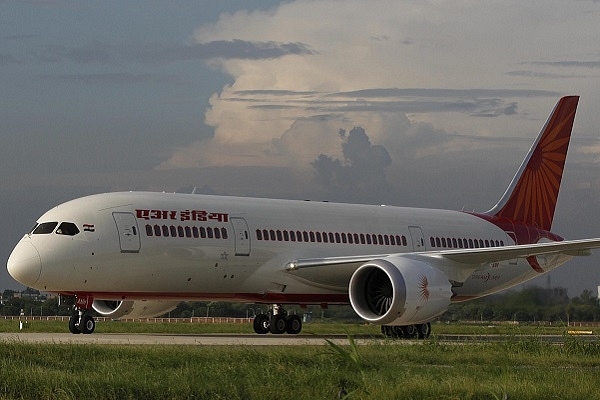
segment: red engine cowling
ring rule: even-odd
[[[137,301],[124,301],[102,300],[94,300],[92,306],[93,309],[102,316],[114,319],[129,318],[127,319],[144,318],[152,318],[166,313],[174,309],[179,303],[179,301],[163,301],[159,300]]]
[[[423,261],[400,256],[372,260],[358,268],[351,277],[349,287],[349,296],[352,307],[360,317],[369,322],[382,325],[405,325],[427,323],[447,310],[452,294],[450,282],[444,273]]]

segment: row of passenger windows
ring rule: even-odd
[[[181,226],[153,225],[147,224],[145,228],[147,236],[168,237],[176,237],[220,239],[228,239],[228,232],[226,228],[222,227],[220,228],[188,226]]]
[[[408,246],[406,235],[401,235],[326,232],[256,229],[256,239],[268,241],[303,242],[379,245]],[[228,239],[228,232],[226,228],[200,227],[195,226],[153,225],[147,224],[145,228],[147,236],[166,237],[176,237],[220,239]],[[435,248],[473,248],[496,247],[504,246],[504,242],[500,240],[434,237],[430,237],[430,247]],[[51,233],[58,223],[44,223],[39,225],[33,230],[33,234]],[[74,235],[80,231],[76,228],[73,230],[70,223],[63,223],[55,233]],[[66,224],[70,227],[63,232],[60,228],[67,228]]]
[[[501,240],[491,240],[459,238],[430,237],[430,244],[432,248],[438,247],[439,248],[455,248],[459,249],[466,248],[478,248],[497,247],[504,246],[504,242]]]
[[[366,234],[360,233],[319,232],[307,231],[299,231],[256,229],[256,236],[257,240],[304,242],[333,243],[363,244],[407,246],[407,238],[403,235]]]

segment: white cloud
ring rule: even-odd
[[[215,137],[176,150],[160,169],[224,165],[251,165],[308,167],[317,154],[339,155],[338,130],[362,126],[374,143],[384,145],[395,161],[408,147],[416,156],[460,151],[473,147],[473,141],[446,136],[450,133],[484,136],[534,137],[550,110],[557,92],[570,91],[577,86],[584,91],[589,89],[577,79],[553,79],[546,62],[576,59],[589,50],[590,44],[572,40],[568,33],[575,24],[586,37],[599,36],[587,9],[595,7],[592,3],[477,1],[343,1],[301,1],[285,2],[274,10],[225,14],[215,23],[202,26],[193,35],[197,43],[229,43],[236,40],[255,43],[295,43],[306,52],[267,59],[244,58],[212,59],[212,63],[233,77],[233,83],[212,96],[205,123],[215,128]],[[512,118],[468,118],[464,116],[497,116],[507,114]],[[514,74],[524,65],[531,68],[533,72]],[[410,91],[402,88],[429,88],[429,92]],[[464,90],[444,92],[441,88]],[[520,89],[505,92],[493,89]],[[516,113],[529,118],[516,118]],[[520,97],[524,108],[516,102]],[[561,65],[561,75],[567,66]]]

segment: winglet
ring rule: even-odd
[[[568,96],[560,99],[542,130],[538,136],[509,186],[499,202],[485,214],[505,218],[550,231],[556,205],[567,152],[579,96]]]

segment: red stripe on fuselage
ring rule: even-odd
[[[341,294],[304,294],[268,293],[190,293],[174,292],[170,293],[144,292],[60,292],[61,295],[71,296],[76,295],[77,297],[86,296],[90,296],[95,299],[108,300],[168,300],[221,301],[244,302],[252,303],[263,304],[277,303],[278,304],[294,304],[309,305],[313,304],[317,305],[322,304],[349,304],[349,298],[347,293]]]

